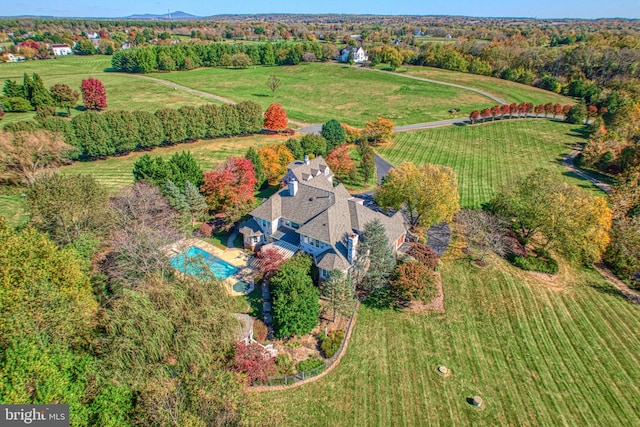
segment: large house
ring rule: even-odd
[[[361,46],[357,47],[353,46],[348,46],[340,51],[339,60],[344,63],[349,62],[349,54],[352,53],[353,55],[353,61],[356,63],[363,63],[367,61],[368,57],[366,52]]]
[[[69,55],[73,53],[71,47],[67,44],[52,44],[51,47],[54,56],[64,56]]]
[[[253,250],[262,245],[270,244],[291,254],[300,250],[312,256],[314,263],[318,268],[320,279],[326,279],[331,271],[337,269],[347,273],[357,259],[359,237],[368,222],[378,219],[384,225],[388,239],[395,252],[402,244],[406,234],[406,226],[403,215],[399,212],[390,217],[364,206],[364,201],[350,195],[342,184],[333,186],[333,173],[322,157],[318,156],[312,160],[294,161],[288,167],[288,172],[283,180],[283,188],[251,212],[252,219],[244,223],[240,228],[245,248]]]

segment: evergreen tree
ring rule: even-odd
[[[184,185],[183,195],[184,193],[185,200],[188,206],[188,210],[191,216],[192,226],[195,226],[196,221],[201,220],[206,213],[208,209],[207,203],[205,197],[200,193],[198,189],[195,185],[188,181]]]
[[[341,124],[335,119],[331,119],[322,126],[321,134],[327,141],[327,151],[331,150],[346,141],[345,131]]]
[[[164,195],[168,198],[170,205],[180,213],[183,214],[187,213],[189,209],[185,196],[176,185],[171,181],[169,180],[164,183],[163,190]]]
[[[250,160],[253,165],[255,175],[257,182],[255,188],[257,191],[261,188],[266,180],[262,162],[257,152],[254,147],[250,147],[245,155],[246,159]]]
[[[42,79],[37,73],[33,73],[32,80],[30,103],[37,109],[41,109],[41,108],[54,105],[54,101],[50,92],[46,88]]]
[[[164,136],[164,141],[168,143],[176,143],[183,142],[186,138],[185,128],[182,120],[182,116],[175,110],[168,108],[164,108],[156,111],[155,114],[162,124]]]
[[[142,148],[153,147],[161,145],[164,139],[164,133],[162,124],[158,118],[152,113],[144,111],[132,111],[133,116],[137,122],[140,130],[138,137],[138,145]]]
[[[184,106],[178,109],[184,125],[186,137],[187,140],[197,140],[205,137],[206,133],[206,124],[204,116],[200,108],[192,106]]]
[[[170,158],[169,163],[171,168],[172,180],[178,187],[182,188],[188,180],[189,181],[199,188],[204,182],[202,169],[190,152],[184,152],[176,153]]]
[[[296,255],[285,262],[271,280],[271,286],[273,302],[273,319],[276,336],[280,338],[296,335],[300,336],[308,333],[317,325],[320,307],[318,290],[313,284],[310,274],[310,270],[312,262],[310,257],[306,255]]]
[[[86,113],[77,115],[72,120],[76,138],[77,146],[81,147],[83,155],[92,158],[108,156],[115,154],[115,147],[112,142],[109,127],[103,115],[95,112],[88,112]]]
[[[15,80],[6,80],[3,89],[4,94],[7,98],[20,97],[20,98],[24,96],[23,86],[18,84]]]
[[[127,153],[136,149],[140,139],[140,129],[137,121],[131,112],[125,111],[106,111],[103,115],[109,127],[112,142],[117,153]],[[144,133],[145,129],[141,131]]]
[[[358,262],[363,266],[365,273],[361,285],[364,290],[371,292],[378,290],[388,285],[390,276],[395,267],[395,259],[384,227],[378,218],[365,225],[360,241],[358,249]]]
[[[353,311],[355,299],[355,289],[349,276],[345,275],[342,271],[336,269],[331,272],[328,280],[322,283],[321,288],[322,295],[329,300],[325,310],[332,312],[333,316],[333,322],[336,322],[337,313],[347,317]]]
[[[369,183],[372,179],[376,173],[375,160],[373,149],[370,146],[366,141],[361,141],[359,146],[360,154],[360,172],[364,183]]]
[[[22,97],[27,100],[31,102],[32,97],[33,83],[32,78],[27,75],[26,71],[23,75],[23,85],[22,83],[23,92]]]
[[[153,158],[147,154],[145,154],[136,161],[133,166],[133,173],[135,181],[146,181],[155,185],[159,185],[171,179],[171,167],[167,164],[162,157],[157,157]]]

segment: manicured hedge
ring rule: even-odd
[[[160,109],[154,114],[142,111],[125,111],[111,110],[104,112],[88,112],[76,115],[70,120],[58,117],[51,117],[38,121],[33,120],[10,123],[3,128],[7,131],[28,131],[42,128],[62,134],[67,143],[77,148],[71,155],[72,159],[92,159],[121,154],[166,144],[175,144],[202,138],[209,138],[256,133],[262,131],[263,113],[259,105],[249,100],[235,105],[226,104],[221,106],[209,104],[196,107],[192,106],[183,107],[178,110],[167,108]]]
[[[118,71],[132,73],[147,73],[161,71],[187,70],[200,67],[233,66],[232,56],[245,53],[250,59],[253,65],[295,65],[302,61],[303,54],[308,52],[313,53],[318,60],[332,59],[324,57],[320,44],[316,42],[280,42],[278,43],[263,43],[241,44],[216,43],[197,45],[153,46],[122,50],[115,53],[112,58],[112,68]]]

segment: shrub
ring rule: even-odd
[[[254,323],[253,327],[253,331],[254,337],[258,342],[263,343],[266,341],[268,333],[268,329],[266,325],[260,320],[255,320]]]
[[[556,274],[559,270],[557,261],[553,258],[549,252],[541,248],[534,250],[535,255],[531,254],[527,256],[518,256],[512,254],[508,256],[509,261],[515,266],[526,271],[533,271],[551,274]]]
[[[341,345],[345,335],[345,331],[341,330],[338,330],[329,332],[328,336],[323,336],[321,344],[321,349],[324,355],[324,357],[328,359],[334,356],[339,349]]]
[[[213,226],[206,222],[205,222],[203,223],[202,223],[198,230],[201,235],[208,238],[212,236],[213,230]]]
[[[426,245],[421,243],[411,243],[411,247],[407,253],[407,254],[411,256],[423,264],[428,268],[432,270],[436,269],[438,265],[439,259],[438,255]]]
[[[324,365],[326,366],[324,361],[313,356],[310,356],[309,358],[300,362],[296,363],[296,368],[298,372],[308,371],[319,367]]]
[[[275,357],[276,375],[280,376],[285,375],[291,375],[295,373],[295,369],[294,366],[293,361],[290,356],[286,353],[280,353]]]
[[[408,261],[397,266],[391,279],[390,286],[394,293],[400,298],[412,300],[420,300],[427,303],[435,296],[436,290],[434,283],[433,274],[425,265],[417,261]]]
[[[240,373],[245,374],[249,384],[258,383],[264,383],[268,380],[269,376],[273,375],[276,371],[274,359],[261,347],[257,345],[247,345],[243,342],[238,342],[235,347],[235,353],[233,359],[233,371]]]

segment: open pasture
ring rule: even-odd
[[[457,174],[462,207],[478,207],[489,200],[500,187],[530,173],[537,168],[546,168],[573,183],[591,189],[591,184],[584,180],[572,176],[560,162],[561,158],[570,152],[573,145],[584,140],[574,125],[543,119],[509,119],[483,124],[441,127],[411,132],[397,133],[392,144],[376,147],[377,152],[395,166],[407,161],[417,164],[431,163],[452,167]]]
[[[189,71],[151,74],[155,77],[163,79],[188,87],[232,99],[237,102],[247,100],[255,101],[265,108],[272,102],[282,103],[290,118],[309,123],[322,123],[334,118],[355,126],[363,126],[367,121],[382,117],[391,119],[398,125],[427,122],[467,115],[470,110],[494,105],[492,100],[474,92],[433,83],[424,82],[384,73],[376,73],[361,69],[326,63],[307,63],[296,66],[282,67],[251,67],[243,69],[205,68]],[[274,97],[266,85],[267,77],[276,75],[282,82]],[[463,111],[454,116],[448,112],[451,108],[458,108]]]

